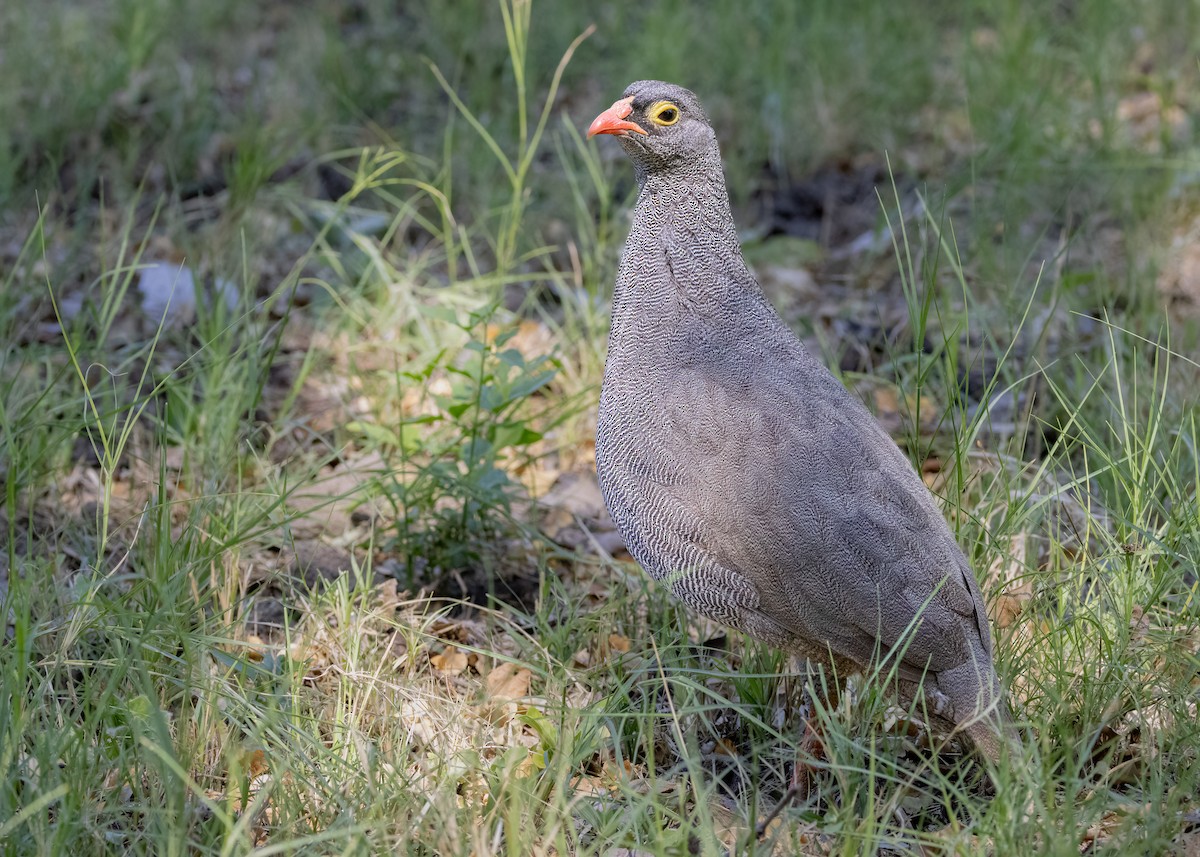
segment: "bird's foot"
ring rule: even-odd
[[[756,838],[762,839],[768,827],[784,809],[795,801],[803,802],[808,800],[812,786],[811,766],[808,761],[821,758],[824,754],[824,747],[817,729],[812,719],[812,703],[807,698],[802,707],[802,734],[792,771],[788,789],[774,807],[756,826]]]
[[[788,789],[772,809],[756,826],[755,834],[757,839],[761,839],[765,834],[769,826],[787,806],[796,801],[802,802],[807,801],[811,790],[811,771],[809,765],[797,758],[793,768]]]

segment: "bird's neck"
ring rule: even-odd
[[[718,150],[676,169],[652,172],[639,171],[640,190],[616,285],[613,310],[614,334],[621,334],[632,317],[642,317],[642,322],[633,321],[635,327],[643,328],[645,318],[667,318],[679,313],[709,314],[719,304],[726,304],[736,291],[758,288],[743,261]]]
[[[703,227],[706,233],[718,234],[735,247],[739,246],[719,152],[714,143],[712,149],[694,161],[682,164],[671,170],[652,172],[639,169],[637,177],[640,189],[635,214],[634,227],[658,232],[692,222]]]

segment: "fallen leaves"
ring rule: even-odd
[[[526,668],[510,662],[505,662],[493,669],[488,675],[486,681],[487,694],[493,701],[514,700],[526,697],[529,693],[532,677],[532,672]]]
[[[623,654],[628,653],[631,647],[631,641],[626,637],[615,632],[609,634],[607,640],[609,648],[613,651]]]
[[[1142,90],[1121,98],[1117,103],[1107,129],[1102,121],[1094,119],[1088,125],[1089,132],[1094,139],[1103,139],[1107,130],[1111,130],[1118,142],[1145,153],[1158,154],[1164,150],[1164,142],[1171,143],[1181,140],[1188,131],[1189,120],[1186,111],[1177,103],[1164,102],[1161,93],[1151,90]]]
[[[445,648],[441,652],[430,657],[430,664],[440,672],[454,676],[461,674],[468,667],[468,655],[452,645]]]
[[[632,644],[628,638],[614,631],[594,649],[588,648],[582,648],[573,653],[571,660],[572,665],[581,668],[587,668],[599,663],[603,663],[615,657],[626,654],[631,650]]]
[[[1098,819],[1087,827],[1080,839],[1079,849],[1081,854],[1093,853],[1106,846],[1110,847],[1121,839],[1123,833],[1128,833],[1129,825],[1142,825],[1153,820],[1163,821],[1164,811],[1169,819],[1172,815],[1163,805],[1152,803],[1132,803],[1105,811]],[[1200,857],[1200,810],[1174,813],[1173,821],[1178,824],[1180,831],[1173,840],[1173,848],[1168,852],[1176,857]],[[1084,802],[1094,797],[1096,793],[1089,793]]]
[[[559,740],[557,719],[547,715],[547,701],[536,695],[539,670],[517,659],[517,631],[500,617],[447,616],[430,613],[427,600],[402,598],[393,579],[356,596],[335,623],[317,602],[307,606],[287,654],[305,664],[304,681],[318,709],[332,704],[351,714],[341,728],[348,731],[356,748],[375,745],[401,777],[430,794],[446,794],[447,780],[456,784],[450,793],[460,806],[480,808],[488,804],[497,785],[542,771]],[[591,690],[576,684],[565,692],[566,705],[584,707],[592,701]],[[343,740],[340,731],[331,731],[330,741]],[[630,645],[618,637],[616,645]]]
[[[1200,857],[1200,809],[1195,809],[1183,814],[1182,819],[1184,828],[1174,841],[1174,854],[1178,857]]]
[[[919,419],[921,432],[926,433],[934,431],[941,416],[941,410],[932,398],[926,395],[916,396],[906,393],[902,399],[898,389],[893,386],[878,386],[872,392],[872,404],[878,421],[893,435],[901,434],[915,419]]]
[[[1008,539],[1008,549],[998,551],[986,574],[986,580],[990,588],[995,588],[998,592],[990,604],[989,617],[998,628],[1005,629],[1010,627],[1025,610],[1033,595],[1033,576],[1029,573],[1028,556],[1029,535],[1020,531]]]
[[[625,545],[605,507],[594,472],[568,472],[560,474],[550,490],[537,502],[542,514],[538,527],[553,541],[570,549],[594,553],[598,552],[617,555],[624,551]]]

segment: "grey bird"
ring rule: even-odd
[[[902,700],[920,700],[939,730],[964,732],[983,755],[996,762],[1015,737],[998,677],[984,602],[971,568],[929,492],[902,451],[860,402],[806,349],[769,304],[742,256],[727,193],[716,135],[693,92],[661,81],[638,81],[592,123],[587,135],[613,134],[634,164],[640,191],[614,290],[611,329],[598,414],[595,463],[604,500],[633,558],[690,608],[845,677],[887,661]]]

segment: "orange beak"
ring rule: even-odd
[[[587,134],[589,138],[599,134],[625,135],[628,131],[645,135],[647,132],[635,123],[624,120],[632,113],[633,96],[617,101],[609,108],[598,115],[589,127]]]

